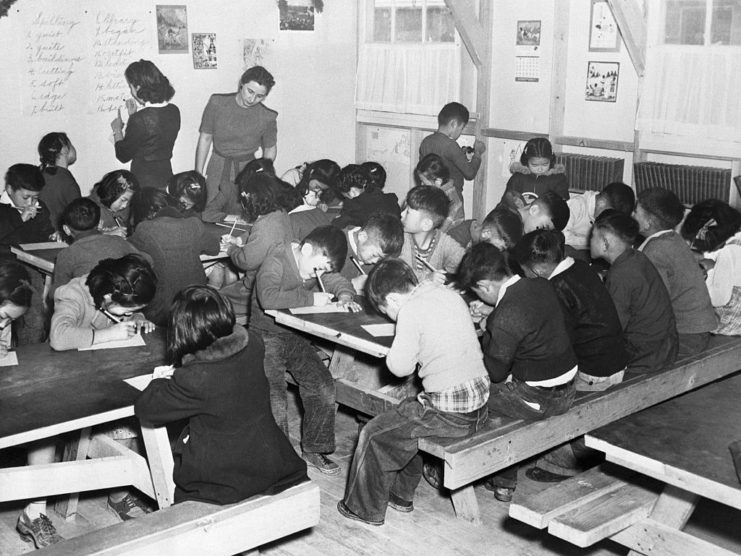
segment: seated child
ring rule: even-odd
[[[337,190],[344,199],[340,215],[335,218],[332,223],[339,228],[350,226],[363,226],[370,215],[376,212],[384,212],[399,217],[401,212],[397,196],[393,193],[385,193],[372,185],[372,180],[367,170],[360,165],[352,164],[343,167],[337,182]]]
[[[41,191],[40,199],[49,209],[52,224],[56,231],[61,229],[60,218],[66,206],[72,201],[81,197],[80,187],[68,169],[68,167],[75,163],[77,156],[76,150],[65,133],[59,132],[52,132],[44,136],[39,143],[38,148],[40,159],[40,169],[44,178],[45,186]]]
[[[143,254],[130,243],[119,236],[102,234],[98,228],[100,217],[100,207],[88,198],[79,198],[69,203],[62,213],[60,221],[64,234],[70,238],[73,243],[67,248],[60,251],[56,259],[50,297],[58,287],[67,283],[72,279],[89,273],[101,259],[112,258],[117,259],[128,254],[140,254],[151,263],[150,255]]]
[[[377,190],[383,190],[386,184],[387,174],[385,169],[380,163],[372,161],[365,161],[361,165],[367,172],[370,179],[370,185]]]
[[[539,278],[522,278],[511,271],[507,255],[488,243],[481,243],[472,247],[462,260],[458,274],[458,285],[471,290],[491,309],[482,340],[484,363],[492,382],[489,403],[490,412],[518,419],[537,420],[566,412],[574,400],[577,362],[565,325],[565,317],[556,293],[549,281]],[[517,465],[490,476],[485,483],[499,501],[510,502],[517,483]]]
[[[447,232],[450,237],[458,242],[465,250],[482,241],[490,243],[502,251],[509,250],[519,241],[523,233],[522,229],[523,225],[521,217],[510,210],[500,207],[492,210],[480,224],[475,220],[467,220]]]
[[[265,341],[265,370],[270,388],[271,406],[276,422],[288,437],[286,371],[291,373],[297,384],[304,411],[301,442],[304,460],[324,474],[339,474],[339,466],[325,456],[335,450],[335,390],[334,381],[329,371],[319,358],[311,342],[299,333],[276,324],[274,318],[265,314],[265,310],[326,305],[334,295],[341,306],[360,309],[354,301],[354,290],[350,282],[339,274],[346,257],[347,245],[344,233],[332,225],[314,229],[301,243],[286,243],[276,247],[261,265],[257,275],[249,330],[259,332]],[[318,274],[326,291],[319,291]]]
[[[335,193],[337,184],[341,171],[340,166],[332,160],[326,159],[321,159],[307,164],[300,173],[296,182],[287,182],[293,185],[298,189],[303,191],[312,190],[316,191],[319,195],[319,206],[322,210],[326,211],[329,204],[331,204],[336,201]]]
[[[638,224],[630,216],[608,208],[595,221],[590,242],[591,258],[596,259],[602,258],[611,265],[605,278],[605,284],[614,302],[622,327],[628,355],[627,371],[637,373],[657,372],[674,362],[677,350],[677,337],[675,320],[668,292],[657,270],[646,256],[632,247],[638,232]]]
[[[430,278],[442,284],[446,280],[445,273],[454,274],[465,251],[460,245],[439,229],[448,214],[449,201],[442,189],[423,185],[412,188],[408,193],[406,199],[406,208],[401,216],[405,234],[400,258],[412,267],[419,282]]]
[[[448,169],[443,162],[441,157],[434,153],[430,153],[422,158],[415,169],[414,175],[416,184],[439,187],[444,191],[450,202],[448,214],[440,230],[447,233],[449,229],[459,223],[464,219],[463,206],[463,201],[454,186]]]
[[[229,198],[225,192],[221,190],[208,202],[202,214],[202,218],[204,222],[222,222],[227,215],[239,215],[242,211],[242,205],[241,196],[239,196],[239,184],[243,184],[248,182],[256,175],[263,174],[268,176],[275,177],[275,172],[273,161],[268,158],[259,158],[246,163],[242,169],[237,175],[234,182],[238,196],[233,199]]]
[[[167,191],[171,198],[175,200],[175,205],[183,217],[196,216],[200,218],[205,208],[207,192],[206,187],[206,180],[201,174],[195,171],[187,171],[175,174],[168,180]]]
[[[173,477],[176,486],[174,502],[193,500],[215,504],[231,504],[259,494],[275,494],[306,480],[306,465],[296,454],[290,443],[277,426],[270,410],[268,385],[263,368],[264,346],[260,336],[235,323],[235,317],[228,302],[209,286],[189,286],[175,296],[170,314],[167,352],[169,367],[155,368],[152,381],[136,401],[135,412],[140,421],[156,426],[187,419],[187,423],[174,446],[176,456]]]
[[[287,205],[282,203],[288,214],[292,229],[294,239],[300,240],[317,227],[331,224],[332,219],[326,212],[319,207],[324,190],[317,180],[303,180],[294,188],[288,187],[283,196],[288,199]]]
[[[706,273],[705,281],[719,324],[712,333],[726,335],[741,335],[741,213],[726,203],[715,199],[711,199],[695,204],[682,225],[681,234],[696,254],[702,257],[700,264]]]
[[[537,137],[527,141],[520,158],[519,163],[514,161],[510,167],[512,174],[506,185],[506,191],[518,193],[524,197],[528,204],[548,191],[555,193],[565,200],[569,199],[568,183],[565,174],[565,169],[562,164],[556,165],[556,158],[549,140],[543,137]]]
[[[497,206],[495,210],[500,209],[510,210],[519,216],[522,223],[523,233],[528,233],[537,229],[554,229],[563,231],[568,222],[570,213],[567,202],[555,193],[547,191],[528,204],[517,194],[510,195],[506,193],[502,200]]]
[[[93,191],[89,196],[100,208],[101,214],[99,228],[102,233],[117,235],[123,238],[127,238],[129,223],[129,204],[133,195],[139,188],[138,180],[131,172],[124,170],[115,170],[104,175],[101,181],[93,186]]]
[[[39,198],[44,185],[44,179],[41,172],[37,167],[30,164],[15,164],[9,168],[5,176],[5,188],[0,198],[0,245],[4,246],[4,251],[9,251],[9,245],[25,243],[47,242],[53,239],[55,233],[48,208]]]
[[[482,162],[482,156],[486,149],[485,143],[477,139],[474,143],[472,157],[468,156],[456,141],[462,133],[469,120],[469,111],[463,104],[452,102],[445,105],[438,114],[438,130],[424,138],[420,144],[419,151],[420,159],[431,153],[439,155],[448,169],[459,198],[464,199],[462,195],[464,180],[474,180]]]
[[[418,372],[424,390],[419,395],[404,400],[393,409],[375,417],[362,428],[349,472],[345,496],[338,503],[338,510],[344,517],[373,525],[383,525],[387,506],[401,512],[413,512],[414,493],[422,475],[423,463],[418,448],[418,439],[426,437],[461,438],[478,431],[486,422],[490,381],[483,364],[481,350],[465,302],[455,291],[431,282],[419,284],[413,270],[400,259],[385,259],[369,273],[367,288],[369,300],[374,307],[396,322],[396,334],[386,357],[387,368],[396,376],[406,377]]]
[[[681,221],[684,215],[684,207],[675,194],[663,188],[652,188],[642,191],[638,196],[635,217],[639,225],[639,231],[646,239],[639,248],[655,266],[668,290],[675,318],[679,344],[678,357],[681,358],[699,353],[706,348],[710,339],[710,332],[716,329],[718,324],[707,289],[704,283],[704,276],[688,245],[674,229]]]

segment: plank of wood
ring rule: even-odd
[[[62,458],[62,461],[75,461],[86,460],[90,443],[90,436],[91,428],[87,427],[80,432],[79,438],[68,442],[65,446]],[[79,493],[72,493],[67,496],[63,496],[55,502],[54,509],[64,520],[72,520],[77,512]]]
[[[555,536],[568,541],[577,546],[584,548],[604,539],[641,520],[647,518],[658,496],[653,492],[637,485],[627,484],[617,489],[606,493],[575,509],[560,515],[551,520],[548,526],[548,531]]]
[[[479,512],[479,508],[473,485],[467,485],[450,493],[452,503],[457,517],[476,525],[481,525],[481,520]]]
[[[556,484],[534,495],[514,500],[509,506],[509,516],[539,529],[547,527],[552,520],[558,516],[571,511],[608,493],[623,487],[626,483],[621,478],[605,473],[602,466],[598,466],[572,478]]]
[[[738,556],[737,552],[730,551],[704,540],[649,518],[638,522],[615,534],[610,539],[641,554],[648,556],[658,555],[663,556],[684,556],[690,554],[694,556]]]
[[[151,480],[154,490],[154,496],[160,508],[169,507],[174,501],[174,494],[175,486],[173,478],[174,461],[166,427],[155,427],[142,423],[141,426],[142,438],[144,442],[151,475]]]
[[[106,435],[98,434],[91,439],[88,451],[88,455],[91,459],[109,457],[124,456],[130,459],[132,463],[132,473],[130,479],[130,485],[136,488],[151,498],[156,499],[149,463],[144,457],[129,449]],[[150,455],[150,459],[154,456]]]

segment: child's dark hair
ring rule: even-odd
[[[432,182],[439,178],[444,183],[450,179],[450,173],[448,168],[441,157],[434,153],[429,153],[422,158],[417,165],[414,172],[414,175],[417,185],[422,185],[420,177],[423,176]]]
[[[245,71],[240,78],[239,85],[240,88],[248,82],[253,81],[266,88],[266,94],[269,93],[275,84],[274,76],[262,66],[253,66]]]
[[[372,161],[368,161],[361,164],[362,167],[365,168],[368,173],[370,180],[370,185],[377,190],[382,190],[385,186],[387,175],[386,171],[380,163]]]
[[[641,191],[638,195],[637,204],[641,206],[648,215],[651,221],[653,226],[661,230],[671,229],[677,226],[681,221],[684,216],[684,207],[675,193],[663,188],[656,187]]]
[[[386,296],[391,293],[407,293],[417,286],[418,280],[411,267],[401,259],[395,258],[388,258],[381,261],[371,269],[366,282],[365,290],[367,298],[373,308],[379,312],[386,305]]]
[[[530,267],[540,263],[557,264],[564,259],[565,241],[564,234],[560,231],[539,229],[525,234],[512,250],[512,255],[519,265]]]
[[[0,306],[8,302],[20,307],[30,307],[33,290],[27,269],[20,263],[12,260],[2,260],[0,263]]]
[[[359,189],[364,192],[371,184],[371,180],[368,172],[362,165],[354,164],[349,164],[342,169],[338,178],[336,188],[340,194],[347,194],[353,188]]]
[[[407,194],[406,201],[407,207],[416,210],[423,211],[432,219],[434,228],[439,227],[444,221],[448,214],[450,201],[441,188],[430,186],[420,185],[411,189]]]
[[[553,152],[551,143],[546,137],[536,137],[527,141],[520,158],[521,165],[527,166],[530,158],[545,158],[550,160],[550,168],[554,166],[556,158]]]
[[[507,249],[511,249],[521,238],[523,234],[523,223],[519,215],[511,210],[504,208],[495,208],[486,216],[481,225],[481,231],[483,232],[488,229],[494,230],[499,237],[503,240]]]
[[[552,191],[547,191],[532,202],[539,206],[548,213],[555,229],[561,231],[566,227],[570,216],[570,210],[566,201],[556,193]]]
[[[134,307],[148,304],[154,298],[157,280],[153,270],[144,258],[136,254],[129,254],[117,259],[105,259],[99,262],[88,275],[86,284],[97,308],[102,307],[106,295],[111,294],[111,302],[116,303],[124,307]]]
[[[368,219],[362,229],[368,236],[369,240],[378,244],[385,257],[398,257],[401,252],[404,240],[403,226],[399,218],[391,214],[380,212],[374,212]]]
[[[173,200],[166,192],[160,189],[151,187],[146,187],[134,193],[131,200],[130,210],[132,226],[135,229],[142,221],[154,219],[164,208],[173,206]]]
[[[308,194],[310,187],[310,182],[315,179],[323,185],[320,197],[321,202],[331,202],[334,198],[334,193],[337,188],[337,182],[340,176],[341,172],[340,166],[334,161],[329,159],[321,159],[307,164],[303,171],[301,178],[296,187],[302,197]]]
[[[76,232],[81,232],[96,229],[100,221],[100,207],[89,198],[77,198],[69,203],[61,215],[60,222]]]
[[[44,186],[45,181],[41,172],[38,167],[30,164],[19,163],[11,166],[7,171],[5,177],[6,184],[14,190],[23,189],[35,192],[40,192]]]
[[[709,199],[695,204],[687,216],[681,228],[681,234],[685,240],[689,242],[692,249],[699,252],[713,251],[721,247],[727,240],[741,229],[741,213],[727,203],[716,199]]]
[[[635,207],[635,193],[631,187],[621,182],[611,182],[599,193],[607,199],[609,207],[625,214],[631,215]]]
[[[229,301],[220,295],[217,290],[209,286],[202,286],[194,285],[185,288],[176,294],[171,304],[167,340],[167,359],[169,363],[177,367],[182,365],[183,356],[205,349],[218,339],[230,335],[233,331],[235,323],[235,316]]]
[[[254,176],[258,174],[263,174],[275,177],[275,173],[274,164],[272,160],[268,158],[256,158],[246,163],[242,170],[237,175],[235,179],[235,184],[245,183],[251,179]]]
[[[442,107],[438,115],[438,122],[439,126],[444,126],[453,121],[460,123],[467,124],[469,120],[470,116],[468,109],[463,104],[456,102],[451,102]]]
[[[183,212],[190,211],[194,213],[201,213],[204,209],[207,199],[206,180],[199,172],[193,170],[174,174],[168,181],[167,190],[178,208]],[[182,202],[183,196],[193,203],[192,207],[189,210]]]
[[[322,254],[328,257],[330,266],[333,272],[340,272],[343,268],[347,253],[348,246],[346,237],[344,232],[338,228],[332,225],[319,226],[313,230],[302,240],[301,245],[310,244],[315,250],[320,250]]]
[[[129,190],[136,191],[139,189],[139,184],[137,179],[134,174],[126,170],[115,170],[104,175],[100,182],[94,185],[93,190],[97,195],[103,205],[109,208],[120,197]]]
[[[152,103],[161,103],[169,100],[174,96],[175,92],[169,81],[156,66],[155,64],[147,60],[141,59],[128,65],[125,71],[125,77],[128,83],[131,84],[136,92],[136,96],[142,101]]]
[[[631,216],[613,209],[607,209],[600,214],[596,219],[593,225],[593,230],[599,230],[608,231],[629,245],[633,245],[639,233],[639,226],[636,220]]]
[[[56,172],[56,163],[62,149],[71,147],[71,143],[65,132],[51,132],[42,137],[38,145],[38,151],[41,163],[39,169],[43,172],[47,172],[53,176]]]
[[[501,251],[491,244],[482,242],[474,245],[468,250],[462,259],[457,272],[455,282],[461,289],[470,289],[476,286],[480,280],[492,280],[501,281],[513,275],[507,253]]]
[[[245,218],[249,222],[253,222],[260,216],[279,210],[283,208],[280,203],[284,190],[284,183],[277,177],[262,173],[253,176],[248,180],[239,180],[236,184],[238,188]]]

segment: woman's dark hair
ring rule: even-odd
[[[593,226],[593,230],[604,230],[610,232],[629,245],[633,245],[639,233],[639,226],[636,220],[631,217],[631,216],[613,209],[605,209],[596,219]]]
[[[361,164],[361,166],[367,170],[371,182],[370,185],[377,190],[382,190],[385,186],[387,175],[386,171],[380,163],[373,161],[368,161]]]
[[[139,61],[131,63],[125,70],[125,78],[133,87],[136,92],[136,96],[142,101],[152,103],[161,103],[169,100],[174,96],[175,92],[169,81],[151,61],[140,59]]]
[[[15,261],[8,260],[4,260],[0,262],[0,305],[4,304],[8,302],[20,307],[30,307],[33,290],[30,284],[30,280],[28,272],[23,265]]]
[[[135,229],[137,225],[143,221],[155,218],[163,209],[174,205],[174,200],[164,191],[160,189],[151,187],[145,187],[139,191],[135,192],[131,199],[130,210],[132,226]]]
[[[476,286],[480,280],[492,280],[501,281],[513,275],[509,262],[507,253],[501,251],[489,243],[478,243],[468,250],[461,261],[456,277],[456,284],[463,289],[469,289]]]
[[[38,167],[30,164],[20,163],[11,166],[7,171],[5,177],[6,184],[14,190],[23,189],[35,192],[40,192],[44,186],[45,181],[41,172]]]
[[[111,301],[125,307],[134,307],[148,304],[154,298],[157,280],[150,265],[142,256],[135,254],[130,254],[118,259],[105,259],[99,262],[88,275],[86,283],[96,307],[101,308],[106,294],[111,294]]]
[[[189,211],[195,213],[200,213],[204,210],[207,198],[206,181],[204,177],[198,172],[193,170],[174,174],[168,181],[167,190],[176,206],[183,212]],[[194,205],[189,209],[182,204],[182,197],[189,199]]]
[[[71,147],[71,143],[67,135],[63,132],[51,132],[42,137],[38,145],[38,151],[41,163],[39,168],[41,172],[46,171],[53,175],[56,173],[56,161],[63,149]]]
[[[727,240],[741,229],[741,213],[723,201],[710,199],[695,204],[687,216],[681,228],[681,234],[685,240],[689,242],[692,249],[700,252],[713,251],[722,246]]]
[[[332,160],[328,159],[320,159],[306,165],[300,180],[296,186],[302,197],[308,193],[311,180],[317,180],[325,186],[319,199],[324,202],[329,202],[334,199],[334,194],[341,171],[340,166]]]
[[[170,308],[170,317],[167,342],[167,361],[174,366],[180,366],[184,356],[205,349],[217,339],[231,334],[235,324],[235,317],[229,301],[222,297],[217,290],[209,286],[189,286],[179,292],[174,298]]]
[[[372,268],[368,276],[365,289],[368,300],[373,307],[378,311],[386,305],[386,298],[389,293],[405,293],[410,291],[418,284],[418,280],[412,269],[407,263],[400,259],[396,258],[385,258]]]
[[[245,219],[249,222],[254,222],[258,217],[283,208],[280,203],[285,186],[291,187],[274,176],[263,174],[256,174],[248,180],[237,180],[236,184],[238,188],[240,199],[244,212]]]
[[[101,203],[108,208],[127,191],[131,190],[135,192],[139,189],[139,184],[137,179],[131,171],[123,170],[115,170],[104,175],[100,182],[94,185],[93,190],[97,195]]]
[[[554,166],[556,158],[553,152],[551,143],[546,137],[537,137],[527,141],[520,158],[520,163],[527,167],[529,158],[545,158],[550,160],[550,168]]]
[[[248,82],[253,81],[266,88],[266,94],[269,93],[275,84],[275,80],[271,73],[261,66],[253,66],[245,71],[240,78],[239,85],[240,88]]]
[[[502,207],[493,209],[485,218],[481,225],[481,231],[483,232],[488,229],[495,231],[498,236],[505,242],[506,249],[510,249],[521,240],[523,232],[523,222],[519,215],[511,210]]]
[[[444,183],[450,179],[450,173],[448,168],[440,156],[434,153],[429,153],[420,160],[415,169],[414,175],[417,185],[423,185],[419,177],[423,175],[431,181],[439,179]]]
[[[558,264],[564,259],[565,241],[563,233],[557,230],[548,230],[538,229],[524,235],[512,250],[513,257],[521,267],[525,266],[530,267],[538,263]]]

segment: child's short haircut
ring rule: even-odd
[[[167,191],[181,210],[187,209],[181,202],[182,196],[188,199],[194,204],[190,210],[194,212],[199,213],[203,211],[207,200],[206,179],[198,172],[194,170],[177,173],[168,180]]]
[[[100,182],[94,185],[93,190],[97,195],[102,205],[109,207],[128,190],[136,191],[140,188],[138,181],[134,174],[126,170],[115,170],[104,175]]]
[[[693,250],[702,252],[713,251],[721,247],[727,240],[741,229],[741,213],[725,202],[715,199],[710,199],[695,204],[682,225],[681,234]]]
[[[371,182],[368,170],[361,165],[355,164],[349,164],[342,169],[338,178],[336,188],[340,194],[347,194],[353,188],[359,189],[364,192]]]
[[[301,245],[309,244],[316,250],[320,250],[322,254],[328,257],[331,268],[333,272],[340,272],[343,268],[347,253],[348,246],[346,237],[344,232],[335,226],[331,225],[326,225],[315,228],[302,240]]]
[[[420,177],[423,176],[429,180],[433,181],[439,179],[444,183],[450,179],[450,173],[448,168],[441,157],[434,153],[429,153],[420,160],[415,169],[414,175],[417,185],[421,185]]]
[[[631,187],[621,182],[611,182],[599,193],[607,199],[609,207],[625,214],[631,215],[635,207],[635,193]]]
[[[5,177],[5,183],[14,190],[23,189],[35,192],[40,192],[45,185],[45,181],[41,172],[37,166],[29,164],[19,163],[11,166],[7,171]]]
[[[432,220],[435,228],[438,228],[444,221],[448,214],[450,201],[441,188],[430,186],[420,185],[413,188],[407,193],[406,202],[407,206],[412,209],[425,212]]]
[[[63,212],[61,218],[61,223],[72,229],[73,231],[80,232],[96,229],[100,221],[100,207],[89,198],[77,198],[69,203]]]
[[[33,289],[30,283],[29,275],[27,270],[21,263],[11,260],[0,260],[0,306],[9,302],[20,307],[30,307]]]
[[[379,311],[386,306],[386,298],[389,293],[406,293],[410,291],[418,284],[418,280],[412,268],[405,262],[400,259],[394,258],[389,258],[381,261],[371,270],[368,276],[366,284],[366,294],[369,301],[373,308]]]
[[[438,122],[439,126],[444,126],[453,121],[460,123],[467,124],[469,120],[470,116],[468,109],[464,105],[457,102],[452,102],[445,105],[438,114]]]
[[[523,232],[523,225],[522,220],[517,213],[505,208],[495,208],[486,216],[481,225],[481,230],[482,234],[486,230],[493,230],[505,243],[506,249],[510,249],[521,239]]]
[[[239,189],[240,184],[245,184],[254,176],[258,174],[265,174],[271,176],[276,176],[273,161],[268,158],[257,158],[246,163],[245,165],[235,178],[235,183]]]
[[[639,233],[639,226],[636,220],[629,215],[623,213],[613,209],[606,209],[596,219],[593,226],[593,230],[603,230],[611,233],[619,238],[628,245],[633,245]]]
[[[463,289],[469,289],[476,286],[480,280],[493,280],[500,281],[512,276],[513,272],[510,267],[507,254],[489,243],[479,243],[471,247],[466,253],[461,261],[456,277],[456,284]]]
[[[561,231],[563,231],[567,224],[570,216],[570,210],[565,200],[556,193],[552,191],[546,191],[534,201],[549,215],[555,229]]]
[[[155,218],[160,211],[165,208],[174,204],[170,196],[164,191],[157,188],[149,187],[145,187],[139,191],[135,192],[131,200],[130,209],[132,225],[134,229],[143,221]]]
[[[167,359],[170,364],[180,367],[184,355],[202,350],[211,345],[216,339],[230,335],[233,331],[235,323],[235,316],[229,301],[220,295],[218,291],[211,287],[205,286],[188,286],[176,294],[171,304],[167,352]]]
[[[671,229],[677,226],[681,221],[684,216],[684,207],[677,195],[666,189],[657,187],[641,191],[638,196],[638,204],[646,211],[654,226],[661,230]]]
[[[551,169],[555,165],[556,157],[553,152],[551,143],[546,137],[536,137],[527,141],[520,158],[521,165],[528,166],[528,161],[532,158],[544,158],[549,160]]]
[[[111,294],[111,301],[125,307],[134,307],[148,304],[154,298],[157,280],[153,270],[144,258],[136,254],[129,254],[117,259],[105,259],[99,262],[88,275],[86,283],[96,307],[102,307],[104,298],[107,294]]]
[[[380,163],[372,161],[368,161],[361,164],[361,165],[368,173],[370,180],[370,184],[374,189],[381,190],[385,187],[387,176],[386,170],[384,168]]]
[[[380,212],[374,212],[368,219],[366,223],[362,228],[368,236],[369,240],[377,244],[383,253],[384,257],[398,257],[403,246],[404,237],[403,226],[399,218],[391,214]]]
[[[240,195],[240,202],[244,210],[245,218],[248,222],[253,222],[260,216],[265,215],[282,208],[280,204],[284,190],[284,182],[274,176],[269,175],[265,173],[260,173],[253,175],[249,180],[238,180],[236,184],[238,187]]]
[[[540,229],[525,234],[513,249],[512,252],[513,257],[520,266],[530,266],[541,263],[557,264],[564,259],[565,239],[562,232],[555,230],[544,230]]]

